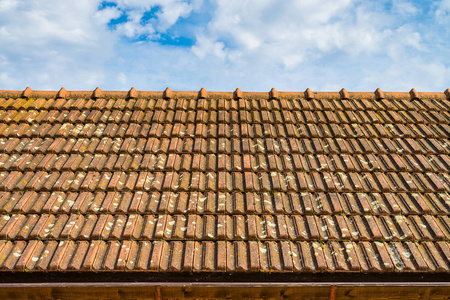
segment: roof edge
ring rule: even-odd
[[[392,285],[376,284],[365,285],[333,283],[323,284],[293,284],[289,285],[281,283],[273,284],[264,284],[258,283],[235,285],[226,282],[219,284],[181,284],[175,285],[160,283],[142,285],[130,284],[122,284],[90,285],[84,286],[68,284],[55,286],[51,285],[26,285],[0,286],[0,295],[5,299],[30,299],[34,298],[45,299],[59,298],[64,299],[104,298],[113,299],[168,299],[225,299],[251,298],[266,299],[301,299],[305,298],[324,299],[350,298],[365,299],[397,299],[401,297],[407,299],[433,298],[446,299],[450,289],[448,285],[434,284],[411,284],[405,283]]]
[[[31,90],[26,93],[25,97],[30,98],[55,98],[60,97],[61,92],[55,91],[43,91]],[[168,96],[162,91],[137,91],[133,94],[133,98],[162,98]],[[171,98],[175,98],[198,99],[199,91],[172,91]],[[102,91],[101,98],[120,98],[124,99],[129,98],[129,91]],[[92,98],[93,91],[65,91],[64,98]],[[377,99],[375,92],[348,92],[348,99]],[[20,98],[24,97],[24,91],[10,90],[0,90],[0,98]],[[242,98],[263,99],[270,99],[269,92],[242,92]],[[315,98],[322,99],[341,99],[340,92],[313,92]],[[304,92],[277,91],[277,97],[282,98],[305,98]],[[383,92],[385,99],[400,98],[411,99],[410,92]],[[208,98],[213,99],[218,99],[222,98],[231,99],[235,98],[232,92],[214,92],[208,91]],[[432,98],[442,100],[447,98],[445,92],[420,92],[420,98]]]
[[[39,287],[125,287],[147,287],[151,286],[168,287],[222,287],[226,286],[233,287],[302,287],[328,287],[331,285],[344,287],[361,286],[369,287],[373,286],[377,287],[381,286],[404,287],[450,287],[450,282],[435,282],[429,281],[417,282],[413,281],[401,282],[357,282],[334,281],[324,282],[284,282],[280,281],[272,282],[229,282],[225,281],[221,282],[217,282],[213,281],[209,282],[205,281],[206,282],[169,282],[165,281],[157,282],[109,282],[55,282],[33,283],[0,283],[0,289],[5,288],[16,288]]]

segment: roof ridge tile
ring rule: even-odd
[[[409,92],[411,100],[415,100],[420,98],[420,96],[418,92],[413,88],[409,91]]]
[[[342,100],[345,99],[349,99],[349,94],[345,88],[342,88],[339,92],[340,97]]]
[[[68,92],[67,91],[64,87],[61,87],[61,88],[58,92],[56,96],[56,98],[66,98]]]
[[[32,90],[27,88],[25,94],[29,93],[32,97],[47,100],[54,98],[58,94],[57,90],[48,91],[42,90]],[[67,92],[66,99],[73,99],[78,100],[83,98],[87,100],[92,99],[92,91],[71,90]],[[437,100],[446,100],[447,96],[450,101],[450,89],[443,92],[422,92],[419,96]],[[208,99],[233,99],[233,91],[227,91],[223,92],[215,91],[207,91]],[[126,99],[128,91],[101,91],[102,98],[115,99]],[[316,99],[331,100],[336,98],[336,91],[326,91],[322,92],[318,91],[314,91],[311,95]],[[14,99],[23,97],[25,91],[9,90],[0,90],[0,98],[9,98]],[[385,99],[391,101],[394,99],[405,99],[410,98],[410,92],[390,92],[385,94]],[[142,90],[138,92],[139,97],[143,99],[155,99],[161,97],[161,91],[148,91]],[[288,99],[295,98],[299,98],[304,99],[305,92],[277,92],[279,99],[284,98]],[[198,91],[176,91],[176,97],[194,100],[198,98]],[[245,97],[257,100],[268,100],[268,92],[245,92]],[[352,92],[348,94],[353,99],[373,99],[374,92]],[[442,104],[446,109],[448,105]],[[420,106],[421,104],[414,104]]]
[[[138,97],[138,93],[136,89],[134,87],[130,87],[132,88],[128,91],[127,98],[136,98]]]
[[[378,100],[380,100],[385,98],[384,93],[380,88],[378,88],[374,91],[375,97]]]
[[[202,87],[198,93],[198,95],[197,99],[204,99],[208,97],[208,94],[205,88]]]
[[[238,99],[242,99],[243,97],[243,93],[240,88],[236,88],[236,89],[233,94],[233,98],[237,100]]]
[[[269,99],[278,99],[279,97],[279,92],[274,88],[272,88],[269,93]]]
[[[304,91],[304,95],[305,99],[314,99],[314,92],[309,88],[308,88]]]
[[[163,98],[165,99],[169,99],[173,97],[173,91],[168,87],[167,86],[163,93]]]
[[[449,88],[445,90],[444,93],[445,95],[447,100],[450,100],[450,89]]]
[[[102,98],[103,94],[103,91],[98,87],[93,91],[92,96],[93,99]]]
[[[27,98],[31,97],[32,89],[29,87],[25,87],[27,88],[23,91],[21,96],[23,97],[21,98]]]

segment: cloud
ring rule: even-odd
[[[41,89],[56,89],[63,84],[67,88],[80,88],[81,85],[90,87],[103,78],[105,71],[103,63],[112,55],[115,37],[112,33],[105,31],[103,27],[110,17],[114,16],[111,10],[98,12],[98,2],[90,0],[68,1],[49,0],[42,2],[24,0],[3,6],[5,0],[0,5],[3,9],[0,19],[1,61],[1,88],[14,88],[21,89],[28,85],[34,86]]]
[[[392,9],[394,13],[404,16],[413,16],[419,13],[419,9],[410,1],[404,0],[393,0],[392,3],[393,9]]]
[[[233,1],[220,1],[206,32],[193,48],[195,54],[203,59],[208,53],[212,55],[217,52],[211,45],[221,41],[224,45],[217,58],[229,63],[224,65],[228,72],[236,72],[240,65],[246,69],[248,73],[237,77],[236,83],[243,82],[260,89],[268,89],[270,84],[296,91],[300,82],[303,88],[309,86],[322,90],[332,87],[344,86],[351,89],[374,89],[379,86],[396,89],[420,86],[426,89],[442,89],[444,84],[440,78],[450,70],[450,65],[442,62],[444,53],[448,53],[448,41],[442,41],[442,46],[436,47],[437,38],[430,35],[430,31],[443,29],[420,26],[425,22],[432,23],[430,16],[424,15],[421,24],[410,18],[419,14],[419,9],[410,1],[381,1],[374,3],[356,0],[320,1],[264,1],[250,0],[237,3]],[[265,80],[251,81],[248,77],[266,71]],[[430,68],[438,72],[427,72]],[[412,72],[404,72],[405,68]]]
[[[446,26],[450,25],[450,0],[442,0],[437,2],[436,6],[437,8],[435,12],[435,16],[437,21],[438,22],[442,25]],[[447,29],[448,31],[448,26]]]
[[[385,51],[384,43],[387,39],[391,43],[405,31],[404,27],[393,28],[388,25],[394,26],[393,21],[382,12],[375,12],[372,6],[367,6],[356,0],[333,0],[316,2],[310,1],[298,1],[278,3],[277,1],[254,1],[241,1],[238,5],[234,2],[219,2],[215,15],[208,27],[210,39],[214,38],[218,41],[224,41],[229,47],[244,55],[243,59],[247,60],[249,56],[258,55],[266,58],[283,64],[287,67],[299,65],[308,58],[317,58],[339,52],[350,55],[357,55],[362,53],[377,54]],[[405,47],[412,46],[419,50],[420,46],[417,42],[417,34],[413,32],[415,39],[411,39]],[[210,46],[200,41],[195,49],[199,53],[205,53],[197,48]],[[396,1],[398,6],[410,7],[404,2]]]
[[[272,87],[283,90],[337,90],[344,86],[349,90],[373,90],[377,87],[387,90],[403,91],[412,88],[433,91],[445,90],[450,69],[448,31],[450,8],[450,0],[444,0],[429,4],[403,0],[388,1],[336,0],[309,1],[303,0],[280,1],[270,0],[215,1],[159,0],[119,0],[107,2],[87,0],[72,1],[50,0],[38,3],[30,0],[0,0],[0,89],[22,89],[29,84],[34,89],[91,89],[99,86],[105,90],[126,90],[133,86],[141,90],[163,90],[167,85],[176,90],[196,90],[203,86],[209,90],[233,90],[237,87],[251,91],[267,91]],[[176,45],[166,42],[179,38],[189,39],[192,43]]]
[[[127,77],[124,73],[119,73],[118,76],[118,80],[121,85],[127,85],[128,82]]]
[[[225,58],[226,54],[225,47],[224,43],[216,41],[210,38],[203,36],[199,35],[201,36],[197,36],[197,40],[196,45],[192,47],[192,49],[193,53],[197,55],[200,59],[204,59],[207,54],[210,54],[216,57],[221,58]]]
[[[193,10],[198,9],[203,1],[197,0],[190,2],[179,0],[117,0],[110,2],[116,4],[115,8],[123,14],[127,18],[126,22],[121,23],[116,27],[117,33],[122,34],[130,38],[138,38],[142,36],[146,36],[152,39],[158,38],[160,33],[164,33],[181,18],[184,18],[189,16]],[[147,12],[149,16],[145,16]]]
[[[129,38],[138,38],[143,35],[152,36],[156,32],[152,24],[148,23],[144,24],[141,24],[141,20],[143,17],[143,12],[137,11],[129,11],[127,14],[127,21],[123,23],[118,24],[116,28],[117,32]]]

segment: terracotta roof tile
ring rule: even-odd
[[[0,99],[0,269],[19,271],[109,271],[140,270],[178,272],[184,271],[245,272],[449,272],[450,207],[449,202],[450,181],[449,172],[450,102],[444,98],[415,92],[396,97],[377,89],[374,94],[360,97],[343,89],[339,95],[327,96],[309,91],[289,96],[272,88],[269,97],[254,97],[237,89],[234,94],[217,96],[204,90],[185,97],[169,89],[155,97],[133,89],[118,97],[99,90],[77,97],[62,88],[56,95],[39,97],[41,92],[30,90]]]

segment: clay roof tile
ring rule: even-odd
[[[269,93],[269,99],[278,99],[279,97],[279,92],[274,88],[272,88]]]
[[[22,96],[23,98],[27,98],[31,97],[32,89],[30,87],[26,87],[26,89],[22,92]]]
[[[450,100],[450,89],[446,89],[444,93],[446,97],[447,100]]]
[[[243,97],[243,93],[240,88],[236,88],[236,89],[233,94],[233,98],[236,99],[242,99]]]
[[[117,92],[96,90],[95,101],[89,91],[66,91],[63,87],[59,92],[27,91],[28,95],[38,99],[23,99],[21,91],[0,91],[0,269],[17,272],[74,272],[113,271],[124,277],[135,271],[161,271],[170,281],[172,274],[189,271],[196,277],[201,271],[256,274],[272,271],[282,272],[289,279],[293,271],[331,273],[335,276],[356,276],[361,273],[387,273],[391,276],[443,272],[449,273],[450,205],[449,121],[450,105],[446,99],[450,93],[423,93],[420,101],[405,101],[406,93],[352,93],[352,99],[343,88],[338,99],[335,93],[270,91],[268,101],[266,92],[244,94],[239,88],[233,92],[176,92],[177,98],[168,87],[164,93],[134,90]]]
[[[409,92],[411,100],[415,100],[420,98],[419,94],[413,87]]]
[[[133,87],[128,91],[127,98],[136,98],[138,97],[138,93],[136,89]]]
[[[103,93],[102,91],[98,86],[93,92],[91,97],[94,99],[101,98],[103,97]]]
[[[304,94],[305,99],[308,99],[309,100],[314,98],[314,93],[311,89],[307,88],[304,93]]]
[[[56,96],[56,98],[66,98],[67,94],[68,94],[67,91],[63,86],[58,92]]]
[[[341,99],[349,99],[349,94],[345,88],[342,88],[339,93]]]
[[[374,93],[375,95],[375,99],[379,100],[384,98],[384,92],[379,88],[377,88]]]
[[[173,97],[173,94],[172,90],[168,87],[167,86],[163,93],[163,99],[169,99]]]
[[[197,99],[206,99],[208,96],[208,94],[205,88],[202,87],[200,91],[199,90]]]

